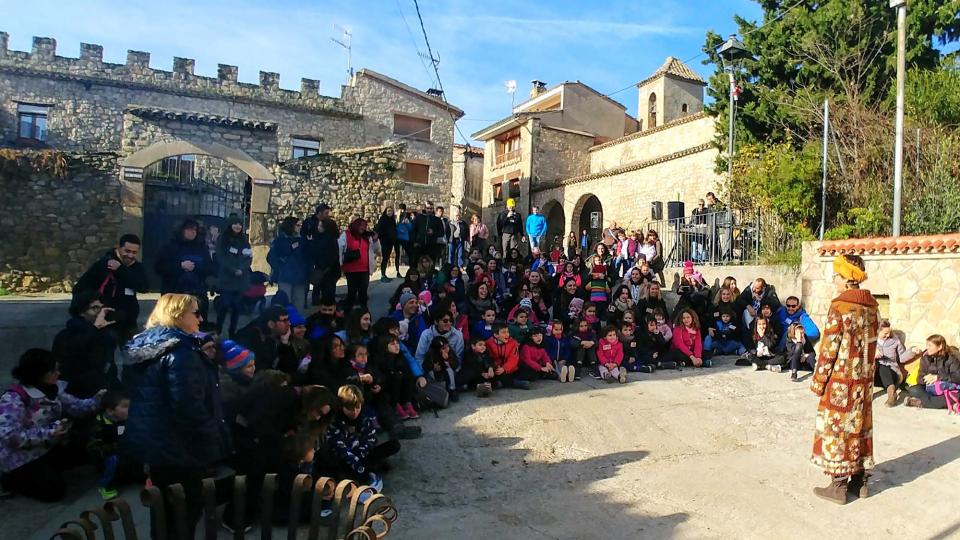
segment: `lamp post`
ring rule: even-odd
[[[893,237],[900,236],[901,214],[901,201],[903,157],[904,92],[905,76],[906,19],[907,0],[890,0],[889,7],[897,9],[897,85],[896,108],[895,143],[893,222]]]
[[[732,166],[734,150],[735,102],[737,98],[735,74],[738,70],[742,60],[753,59],[752,53],[732,34],[728,39],[717,51],[723,62],[723,67],[729,74],[729,124],[728,147],[728,181],[732,179]]]

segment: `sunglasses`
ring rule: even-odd
[[[799,305],[797,304],[786,304],[786,306],[785,307],[789,309],[795,309],[799,307]]]

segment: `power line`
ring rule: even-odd
[[[432,84],[433,82],[433,75],[431,74],[424,61],[423,55],[420,51],[413,32],[406,19],[399,0],[396,0],[397,7],[407,31],[421,64]]]
[[[441,93],[441,97],[444,102],[448,103],[442,83],[437,65],[438,62],[432,51],[419,6],[418,0],[413,0],[427,49],[427,52],[431,60],[436,78],[437,84]],[[468,138],[462,132],[457,124],[457,120],[451,110],[450,112],[451,118],[456,132],[459,133],[464,143],[469,147],[471,146]]]

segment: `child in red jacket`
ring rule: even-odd
[[[556,380],[558,376],[553,364],[544,347],[544,331],[538,326],[531,329],[526,342],[522,347],[520,351],[520,367],[518,371],[518,376],[524,380],[552,379]]]
[[[493,327],[493,336],[487,340],[487,349],[494,366],[495,380],[497,386],[511,387],[525,389],[529,389],[529,382],[518,377],[518,372],[520,363],[518,343],[510,337],[509,329],[504,323],[496,323]]]
[[[671,360],[675,361],[679,365],[691,365],[695,367],[712,367],[712,360],[704,358],[703,344],[698,317],[692,309],[687,308],[681,311],[677,319],[677,324],[673,331],[672,342]]]
[[[621,383],[627,383],[626,369],[621,368],[624,356],[623,346],[619,339],[618,332],[615,326],[610,325],[603,330],[602,337],[597,347],[597,352],[598,368],[601,378],[611,384],[616,378]]]

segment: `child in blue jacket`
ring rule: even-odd
[[[552,320],[550,327],[550,332],[544,339],[544,347],[556,370],[559,375],[559,379],[561,383],[574,381],[576,377],[576,368],[572,360],[571,347],[570,341],[565,334],[565,330],[563,322],[559,320]]]

